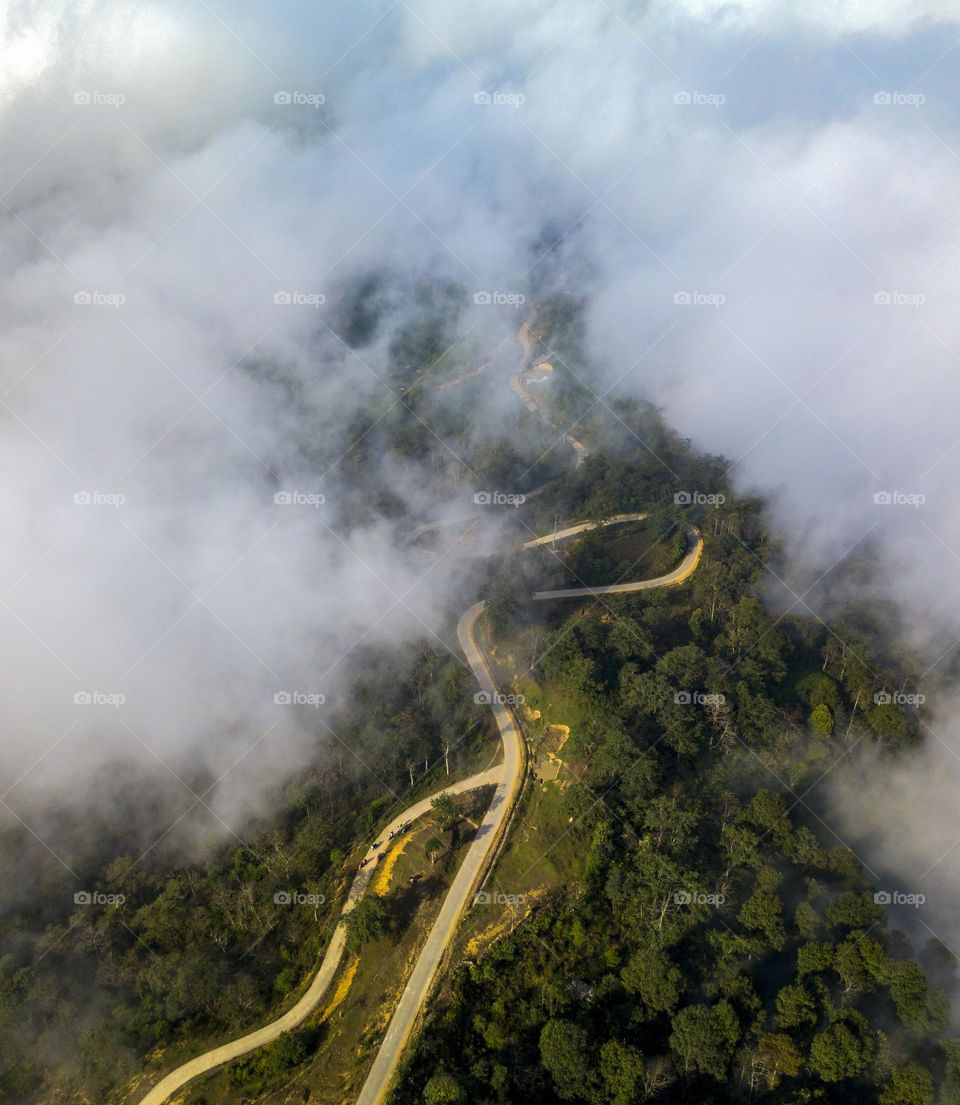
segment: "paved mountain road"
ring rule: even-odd
[[[282,1016],[268,1025],[204,1053],[185,1063],[167,1075],[140,1100],[140,1105],[163,1105],[171,1095],[195,1079],[230,1061],[241,1057],[277,1039],[281,1034],[297,1027],[317,1008],[339,967],[345,948],[346,936],[344,927],[338,923],[317,973],[306,991],[296,1004]],[[366,854],[367,863],[354,879],[342,911],[342,917],[353,909],[366,889],[375,870],[379,851],[371,847]],[[503,774],[503,764],[447,786],[436,792],[457,794],[488,785],[500,784]],[[385,842],[388,834],[396,831],[400,824],[413,822],[429,811],[434,794],[412,805],[381,830],[379,839]]]
[[[687,551],[681,563],[670,572],[652,579],[592,587],[581,586],[538,592],[532,596],[535,601],[553,600],[638,592],[677,585],[685,581],[696,569],[703,553],[703,539],[698,529],[691,525],[686,528]]]
[[[474,893],[492,846],[497,842],[506,824],[506,820],[522,786],[524,754],[522,737],[511,713],[498,693],[491,673],[475,637],[476,626],[485,604],[481,602],[470,607],[460,618],[457,627],[458,639],[473,673],[492,706],[503,744],[503,774],[492,801],[451,887],[394,1012],[385,1036],[357,1101],[357,1105],[375,1105],[383,1100],[404,1049],[431,988],[444,953],[451,942],[461,917]]]
[[[629,522],[638,522],[647,518],[649,514],[645,513],[629,513],[614,515],[599,522],[582,522],[528,541],[523,544],[522,548],[532,548],[551,544],[555,541],[565,540],[584,532],[613,525]]]

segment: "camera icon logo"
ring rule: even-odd
[[[288,905],[292,903],[292,894],[288,891],[278,891],[273,896],[274,903],[280,905]]]
[[[78,691],[73,696],[73,702],[77,705],[88,705],[92,703],[93,699],[92,693],[88,691]]]
[[[879,305],[889,305],[892,301],[892,296],[890,292],[886,291],[879,291],[874,294],[873,299],[874,304]]]
[[[84,891],[79,891],[74,894],[73,897],[74,904],[81,905],[88,905],[92,903],[92,896],[90,892]]]
[[[687,891],[679,891],[674,894],[674,903],[680,905],[686,905],[691,903],[691,894]]]
[[[290,305],[292,302],[292,293],[288,291],[277,291],[272,298],[275,305]]]
[[[689,91],[682,90],[674,93],[673,102],[677,105],[689,105],[692,101],[692,97]]]
[[[892,493],[888,491],[875,492],[873,499],[874,503],[878,505],[889,505],[892,503],[893,499]]]
[[[874,894],[873,899],[876,904],[881,905],[889,905],[892,899],[889,891],[879,891]]]
[[[492,294],[487,291],[481,291],[474,293],[473,300],[476,305],[490,305],[492,302]]]
[[[276,692],[273,697],[274,704],[279,705],[287,705],[291,704],[293,699],[292,692]]]
[[[273,102],[278,105],[288,105],[292,103],[292,94],[287,91],[278,91],[274,93]]]
[[[890,105],[892,102],[892,94],[888,91],[877,91],[873,97],[873,102],[878,105]]]
[[[92,296],[90,292],[86,291],[79,291],[75,293],[74,292],[73,301],[76,305],[90,305],[92,302]]]
[[[74,93],[73,99],[75,104],[80,105],[89,105],[92,101],[92,97],[90,93],[86,91],[78,91]]]
[[[273,500],[276,505],[291,505],[293,501],[293,496],[291,491],[279,491],[274,494]]]
[[[674,292],[673,301],[675,305],[689,305],[692,301],[691,293],[687,291]]]
[[[674,494],[674,501],[676,505],[690,505],[692,502],[692,494],[688,491],[681,491]]]
[[[92,501],[92,494],[87,491],[82,491],[74,493],[73,500],[75,505],[91,505]]]
[[[675,693],[674,698],[675,704],[684,705],[690,705],[693,701],[693,697],[691,693],[687,691],[682,691]]]
[[[493,697],[489,692],[481,691],[475,693],[474,698],[475,705],[493,705]]]
[[[476,91],[473,96],[473,102],[477,105],[488,105],[492,103],[492,97],[490,92],[484,91]]]

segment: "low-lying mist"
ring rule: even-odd
[[[4,804],[26,820],[44,799],[85,803],[114,759],[212,771],[225,820],[255,811],[266,787],[301,763],[324,732],[281,699],[295,692],[336,697],[355,645],[441,633],[461,597],[456,554],[433,561],[403,540],[407,527],[473,509],[470,466],[440,434],[432,461],[366,453],[379,419],[401,410],[416,366],[402,361],[403,336],[425,316],[447,319],[446,345],[428,347],[474,370],[496,354],[497,369],[478,376],[483,401],[460,411],[479,443],[520,408],[506,383],[516,327],[546,279],[587,301],[587,363],[571,366],[602,403],[625,392],[653,400],[698,447],[729,456],[738,486],[767,496],[787,554],[777,601],[830,624],[855,593],[825,586],[838,563],[868,547],[876,565],[869,601],[888,603],[931,684],[960,634],[960,508],[955,490],[960,335],[950,292],[957,279],[958,86],[950,56],[958,18],[944,3],[836,4],[829,12],[788,4],[499,2],[463,11],[433,0],[361,2],[349,5],[195,5],[17,4],[5,12],[0,47],[8,80],[0,92],[0,403],[4,532],[0,576]],[[893,774],[885,768],[836,791],[831,824],[854,848],[937,885],[928,898],[947,902],[957,850],[949,823],[958,735],[943,688],[924,705],[929,749]],[[929,924],[949,943],[956,923],[946,911]]]

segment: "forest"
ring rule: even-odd
[[[884,898],[853,851],[831,831],[805,794],[861,734],[890,757],[908,755],[917,737],[916,717],[883,699],[897,673],[879,665],[864,643],[802,618],[772,619],[755,596],[767,549],[757,505],[732,498],[700,521],[707,541],[704,564],[683,593],[594,603],[555,619],[534,664],[553,692],[574,696],[582,711],[564,752],[575,778],[563,793],[562,812],[582,856],[582,870],[483,955],[457,969],[447,1004],[431,1016],[393,1102],[567,1101],[623,1105],[638,1101],[775,1102],[839,1101],[907,1105],[960,1101],[960,1042],[946,1036],[950,1016],[945,993],[929,981],[953,976],[953,956],[931,939],[919,954],[888,919]],[[497,639],[512,655],[522,655],[530,616],[508,586],[517,575],[505,564],[499,577]],[[635,505],[627,480],[603,484],[616,509]]]
[[[597,408],[582,381],[589,372],[576,298],[543,297],[538,318],[541,349],[557,366],[548,411],[590,444],[590,457],[578,469],[536,415],[526,411],[498,437],[473,433],[468,412],[488,379],[444,393],[414,379],[413,367],[433,364],[446,347],[445,319],[460,300],[445,286],[418,295],[419,317],[395,334],[388,350],[406,401],[353,427],[358,445],[336,477],[345,514],[376,510],[411,525],[381,473],[385,454],[425,466],[438,481],[459,487],[464,465],[487,486],[520,491],[539,487],[535,517],[582,520],[644,510],[666,562],[680,554],[683,523],[698,524],[705,540],[704,560],[690,582],[675,590],[557,607],[530,603],[530,592],[546,582],[629,578],[636,561],[603,530],[582,541],[568,558],[513,547],[464,570],[464,594],[487,599],[487,629],[505,680],[531,678],[577,708],[564,758],[569,772],[556,822],[577,858],[576,875],[544,895],[516,929],[456,966],[405,1064],[393,1105],[555,1101],[626,1105],[636,1102],[838,1102],[919,1105],[960,1103],[960,1041],[951,1039],[945,989],[955,962],[938,941],[917,946],[900,931],[859,858],[823,821],[811,790],[820,776],[862,740],[890,758],[909,756],[920,739],[916,711],[884,699],[909,678],[909,661],[892,654],[881,630],[862,609],[829,628],[815,619],[767,611],[763,588],[779,550],[765,528],[763,503],[734,494],[722,459],[700,455],[643,402],[613,399]],[[86,884],[118,899],[93,909],[73,901],[71,881],[20,827],[0,833],[5,868],[29,870],[34,893],[0,913],[0,1099],[23,1104],[124,1101],[123,1088],[151,1056],[184,1057],[269,1019],[303,986],[320,957],[353,866],[347,856],[418,787],[440,785],[444,749],[466,758],[494,734],[463,665],[426,639],[365,652],[335,722],[339,743],[318,729],[314,762],[275,796],[275,815],[252,827],[248,845],[222,844],[203,860],[159,848],[141,861],[137,842],[107,810],[70,822],[71,862]],[[309,1056],[317,1035],[307,1030],[238,1067],[231,1081],[240,1101],[278,1085]],[[379,281],[359,287],[342,327],[361,346],[377,333]],[[149,805],[162,800],[145,782],[117,779],[118,802]],[[362,912],[349,937],[355,951],[383,934],[383,918]],[[327,903],[312,909],[286,909],[275,896],[293,886]],[[508,521],[519,540],[531,535],[531,509]],[[453,377],[468,364],[435,366]],[[438,453],[438,435],[457,449]]]

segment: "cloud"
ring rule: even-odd
[[[1,102],[0,361],[3,547],[0,551],[2,657],[10,686],[0,705],[11,778],[76,725],[28,778],[75,779],[117,746],[143,751],[103,705],[79,720],[71,698],[79,690],[127,693],[123,717],[142,739],[175,764],[201,754],[221,766],[276,719],[272,691],[326,669],[363,632],[387,641],[438,628],[456,591],[452,561],[418,583],[426,565],[372,509],[351,527],[336,470],[356,416],[386,400],[387,331],[356,356],[330,329],[336,306],[361,274],[383,272],[389,328],[414,309],[403,294],[428,276],[458,281],[468,302],[458,322],[479,357],[508,341],[514,320],[469,303],[477,290],[521,291],[561,255],[564,282],[588,298],[592,384],[653,399],[697,446],[729,455],[740,487],[770,494],[798,588],[866,541],[875,547],[888,600],[906,615],[913,642],[936,654],[956,630],[960,523],[954,480],[959,340],[953,304],[957,259],[958,84],[949,60],[958,20],[943,3],[807,5],[497,3],[467,10],[428,0],[396,6],[370,0],[349,5],[216,5],[19,4],[5,12],[0,59],[12,59]],[[388,456],[376,476],[399,490],[417,521],[465,512],[458,497]],[[480,432],[501,428],[512,401],[498,373],[487,374],[486,408],[470,411]],[[274,504],[275,491],[327,492],[323,506]],[[295,733],[272,739],[279,771],[297,759]],[[122,505],[74,503],[78,492],[126,496]],[[546,257],[536,245],[548,226],[563,239]],[[324,480],[304,458],[319,452],[333,467]],[[955,744],[953,721],[941,711],[943,739]]]
[[[24,810],[44,792],[82,801],[109,760],[123,754],[153,771],[158,760],[177,772],[201,769],[222,780],[223,802],[241,813],[306,753],[321,727],[274,700],[278,692],[324,693],[334,702],[354,646],[426,636],[437,644],[454,588],[454,558],[433,563],[340,477],[361,416],[374,420],[402,402],[388,378],[388,331],[357,353],[334,332],[337,308],[356,276],[379,271],[387,280],[388,327],[410,311],[408,289],[424,277],[464,272],[452,250],[467,249],[486,287],[515,248],[506,235],[479,251],[450,231],[451,250],[402,197],[425,165],[378,117],[384,94],[376,74],[339,61],[372,22],[372,4],[338,18],[335,32],[321,37],[318,18],[292,6],[283,27],[265,26],[252,5],[222,16],[203,6],[176,17],[162,8],[70,4],[36,24],[29,4],[7,14],[4,49],[31,40],[36,63],[9,92],[0,122],[4,145],[0,359],[3,548],[0,552],[0,659],[9,681],[0,709],[5,738],[1,760],[10,806]],[[471,496],[387,454],[367,470],[371,494],[383,482],[401,494],[414,519],[464,512]],[[489,312],[474,319],[492,349],[510,328]],[[442,150],[456,135],[440,134],[418,145],[421,157]],[[237,758],[249,755],[260,777],[238,781]],[[317,58],[340,69],[319,90]]]

